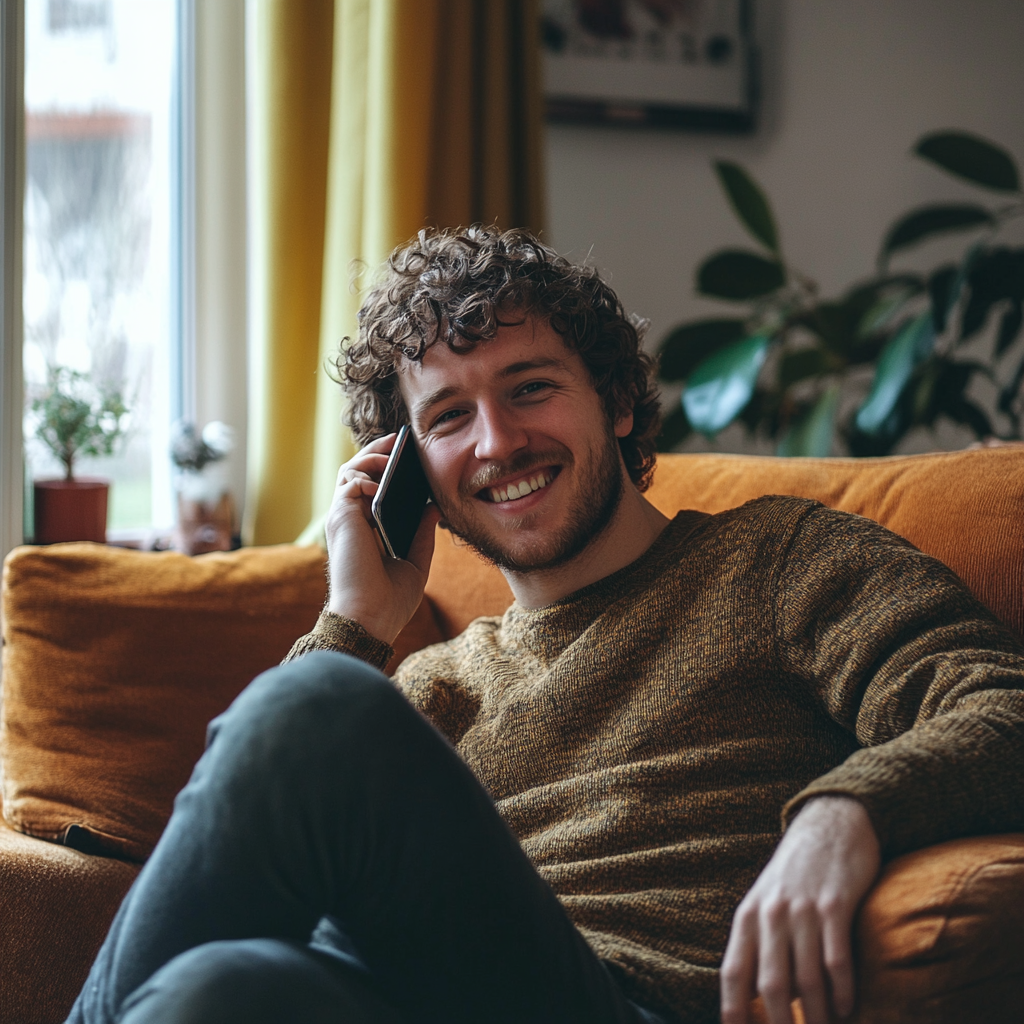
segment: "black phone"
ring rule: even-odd
[[[388,554],[392,557],[403,559],[407,557],[427,503],[432,495],[410,432],[407,424],[400,429],[371,505],[371,512],[374,525]]]

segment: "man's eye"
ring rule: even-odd
[[[517,393],[519,395],[526,395],[535,394],[539,392],[551,388],[551,383],[544,381],[532,381],[522,386]]]
[[[433,424],[434,427],[441,426],[451,422],[464,414],[464,410],[450,410],[446,411],[436,418]]]

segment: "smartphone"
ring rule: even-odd
[[[389,457],[376,494],[371,504],[371,512],[374,525],[388,554],[395,558],[406,559],[430,496],[430,489],[408,426],[402,426]]]

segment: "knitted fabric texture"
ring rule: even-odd
[[[513,604],[502,618],[476,619],[460,637],[409,656],[393,676],[397,685],[458,749],[590,945],[638,1000],[692,1022],[718,1019],[718,973],[733,912],[776,846],[785,823],[815,794],[849,794],[867,807],[886,858],[961,835],[1024,830],[1024,652],[1016,638],[973,598],[952,571],[873,522],[800,499],[770,496],[718,515],[681,511],[645,555],[631,565],[547,608],[529,610]],[[346,651],[383,667],[391,649],[351,622],[325,612],[313,632],[297,642],[289,657],[324,648]]]

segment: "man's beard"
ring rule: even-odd
[[[576,496],[566,523],[551,540],[545,553],[516,555],[498,539],[489,536],[484,527],[463,514],[462,506],[435,498],[443,515],[442,525],[476,549],[479,554],[499,567],[514,573],[525,573],[551,569],[563,565],[581,553],[611,522],[623,495],[623,484],[618,442],[609,422],[605,440],[591,466],[584,466],[578,475],[584,487]],[[479,500],[474,496],[492,481],[527,474],[529,470],[554,463],[560,464],[563,472],[573,467],[575,462],[571,452],[562,445],[539,452],[528,452],[503,464],[494,464],[477,476],[461,495],[464,502]],[[506,529],[514,531],[519,525],[511,518]]]

